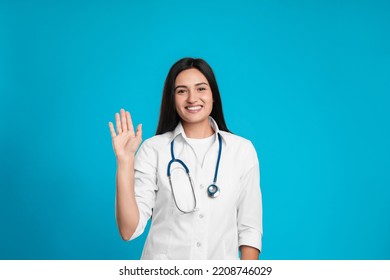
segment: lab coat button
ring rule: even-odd
[[[201,247],[201,243],[199,242],[197,242],[196,245],[197,247]]]
[[[201,183],[200,188],[203,189],[204,187],[203,183],[202,185]]]
[[[205,216],[203,214],[199,214],[199,218],[201,219]]]

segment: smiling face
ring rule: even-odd
[[[194,124],[205,125],[209,125],[208,117],[210,116],[213,106],[213,96],[208,82],[205,76],[198,70],[193,68],[180,72],[177,77],[175,83],[175,104],[176,110],[184,125]]]

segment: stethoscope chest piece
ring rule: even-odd
[[[216,198],[220,193],[219,187],[217,185],[213,184],[212,183],[209,187],[208,185],[207,192],[209,197],[212,198]]]

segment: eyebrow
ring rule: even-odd
[[[208,84],[204,82],[199,83],[195,84],[195,86],[203,85],[207,85],[208,87]],[[179,85],[175,87],[175,90],[180,87],[189,88],[187,86],[183,85]]]

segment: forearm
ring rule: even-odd
[[[116,188],[116,217],[117,223],[119,230],[122,239],[127,240],[132,236],[137,227],[139,219],[139,212],[137,204],[135,199],[134,186],[134,157],[132,157],[128,160],[124,161],[117,161]]]
[[[240,245],[241,256],[241,260],[258,260],[259,258],[259,250],[253,247],[248,246],[244,245],[242,245],[241,247]]]

